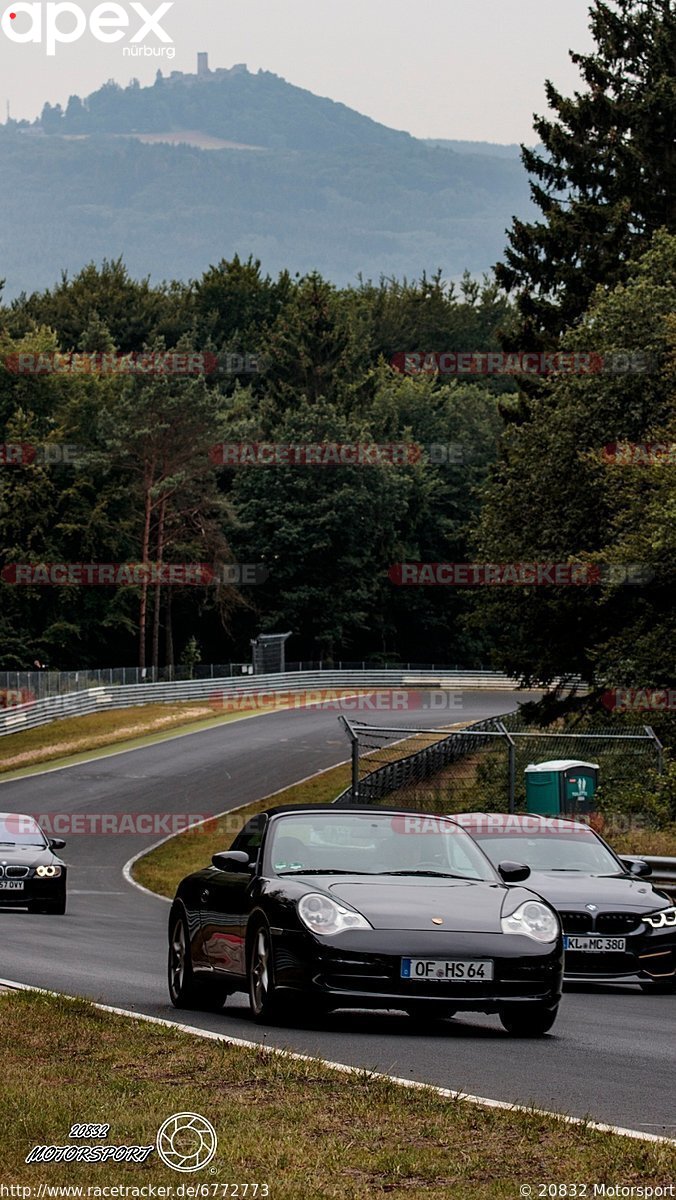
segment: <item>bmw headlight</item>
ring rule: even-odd
[[[501,925],[504,933],[519,934],[527,936],[539,942],[548,943],[556,941],[559,934],[559,922],[553,911],[539,901],[526,901],[510,915],[502,918]]]
[[[653,928],[658,929],[669,927],[676,927],[676,904],[660,911],[643,916],[642,920]]]
[[[311,932],[322,935],[333,935],[348,929],[371,929],[372,927],[365,917],[353,910],[345,908],[332,899],[319,893],[311,893],[302,897],[298,904],[298,912],[302,921]]]
[[[61,866],[55,865],[42,865],[37,867],[36,872],[37,877],[42,878],[57,878],[61,876],[62,872]]]

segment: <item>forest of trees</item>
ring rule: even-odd
[[[676,20],[670,0],[597,0],[592,9],[596,51],[578,60],[587,90],[568,100],[547,85],[552,116],[535,125],[542,149],[524,153],[540,218],[512,224],[504,263],[480,284],[468,275],[455,289],[439,276],[338,287],[318,274],[267,276],[254,259],[223,259],[194,281],[157,286],[132,277],[121,260],[89,265],[51,289],[20,297],[0,309],[0,443],[84,447],[75,464],[30,463],[0,468],[0,552],[3,563],[248,563],[266,570],[258,585],[111,587],[39,587],[0,582],[0,668],[24,668],[38,659],[56,667],[174,662],[195,639],[204,662],[248,659],[250,638],[260,631],[291,631],[290,657],[307,660],[414,661],[504,667],[525,679],[548,681],[570,671],[603,686],[675,686],[676,462]],[[501,348],[641,356],[646,369],[515,379],[401,373],[391,363],[399,352],[483,352]],[[603,572],[598,587],[397,587],[390,567],[405,561],[433,563],[587,562]],[[223,465],[212,447],[222,443],[404,443],[422,448],[410,463],[328,467]],[[21,373],[17,355],[161,353],[206,354],[207,369],[195,375],[89,372]],[[649,465],[622,467],[603,448],[615,443],[667,446]],[[645,568],[630,587],[621,583],[621,569]],[[445,463],[430,447],[452,447]]]

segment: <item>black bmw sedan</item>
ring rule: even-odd
[[[673,992],[676,987],[676,906],[668,894],[649,883],[650,866],[639,860],[619,858],[605,841],[586,824],[565,819],[527,815],[472,813],[454,817],[495,864],[507,856],[531,867],[528,886],[557,910],[564,930],[565,979],[598,982],[639,981],[645,992]]]
[[[505,861],[496,869],[466,833],[454,821],[381,808],[306,806],[272,809],[249,820],[229,851],[214,855],[210,866],[185,878],[178,887],[169,919],[169,992],[175,1007],[221,1008],[228,994],[248,990],[254,1018],[266,1022],[300,1010],[312,1014],[340,1008],[375,1008],[447,1016],[467,1010],[498,1014],[504,1027],[514,1035],[537,1036],[549,1031],[556,1017],[562,986],[562,939],[559,921],[550,906],[529,890],[511,885],[528,875],[528,870]]]
[[[62,915],[66,912],[67,866],[53,851],[64,849],[65,843],[62,839],[48,839],[32,817],[20,814],[0,813],[0,910],[9,907],[22,907],[34,912]]]

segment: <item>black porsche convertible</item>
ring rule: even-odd
[[[31,816],[20,814],[0,813],[0,910],[7,907],[22,907],[34,912],[62,915],[66,912],[67,894],[67,865],[53,852],[65,848],[63,839],[49,839]]]
[[[507,856],[516,857],[531,868],[529,886],[557,910],[563,926],[566,979],[589,982],[639,982],[644,992],[676,992],[676,905],[669,895],[649,882],[650,866],[640,859],[619,858],[607,843],[588,825],[568,819],[514,814],[467,813],[456,817],[495,864]]]
[[[168,975],[170,998],[176,1007],[221,1009],[228,994],[248,990],[253,1017],[263,1023],[299,1013],[315,1014],[341,1008],[377,1008],[444,1016],[467,1010],[498,1014],[507,1032],[523,1036],[543,1035],[554,1025],[561,994],[563,949],[560,922],[551,907],[525,888],[513,886],[528,876],[528,868],[506,860],[496,869],[455,821],[382,808],[299,806],[272,809],[249,820],[228,852],[214,854],[211,865],[181,881],[170,911]]]

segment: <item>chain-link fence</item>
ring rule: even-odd
[[[444,813],[475,811],[508,812],[526,811],[525,769],[529,764],[554,760],[575,760],[599,764],[599,805],[611,810],[615,795],[637,786],[653,772],[662,772],[663,750],[658,738],[649,725],[622,729],[583,728],[572,730],[560,728],[537,729],[527,725],[519,711],[461,728],[410,730],[371,726],[341,719],[352,746],[352,785],[339,798],[340,802],[378,803],[396,794],[397,804],[422,811]]]

